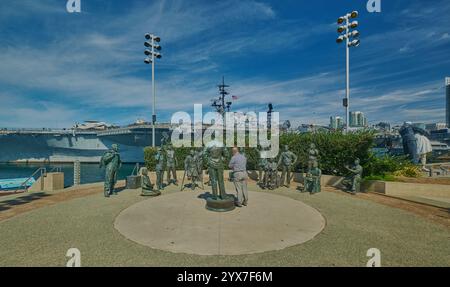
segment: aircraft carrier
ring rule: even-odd
[[[104,123],[95,121],[88,121],[81,125],[76,125],[69,129],[4,129],[0,130],[0,162],[10,162],[25,163],[40,162],[65,163],[77,161],[89,163],[94,163],[99,162],[101,157],[114,143],[119,145],[122,161],[130,163],[143,162],[143,149],[152,144],[152,124],[143,122],[137,122],[131,125],[123,127],[113,127],[109,126]],[[156,125],[155,145],[161,145],[162,137],[170,135],[171,130],[170,125],[161,123]]]
[[[76,161],[87,163],[98,163],[102,155],[114,144],[118,144],[122,161],[126,163],[142,163],[144,159],[144,148],[152,145],[152,124],[139,119],[135,123],[122,127],[112,126],[100,121],[86,121],[82,124],[75,124],[72,128],[66,129],[0,129],[0,163],[70,163]],[[220,97],[213,100],[211,105],[215,111],[222,114],[230,109],[232,103],[224,100],[229,93],[222,77],[222,83],[218,85]],[[157,123],[155,127],[155,145],[160,146],[163,140],[171,136],[172,128],[169,123]]]

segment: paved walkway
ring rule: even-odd
[[[247,207],[237,208],[232,211],[223,213],[210,211],[204,208],[205,204],[204,193],[200,191],[194,192],[185,190],[185,192],[153,198],[135,204],[121,212],[115,221],[115,228],[127,238],[140,244],[157,249],[179,253],[203,255],[232,255],[249,254],[281,249],[303,243],[315,237],[325,226],[325,219],[317,210],[300,201],[268,193],[254,192],[249,193],[250,203]]]
[[[418,205],[410,210],[412,203],[401,200],[373,194],[348,195],[327,187],[324,191],[314,196],[285,188],[275,191],[266,191],[261,193],[301,202],[318,210],[327,220],[326,227],[311,240],[279,250],[242,255],[224,256],[202,256],[193,254],[169,252],[139,244],[124,237],[114,226],[114,222],[121,212],[137,203],[151,200],[140,196],[139,190],[123,190],[118,195],[107,199],[103,197],[101,183],[91,190],[89,195],[68,199],[82,190],[73,190],[64,196],[64,200],[57,203],[46,201],[59,193],[52,196],[17,204],[10,201],[16,197],[8,196],[0,201],[8,210],[0,211],[0,215],[6,211],[16,211],[15,216],[0,221],[0,233],[2,241],[0,248],[0,266],[65,266],[68,259],[65,254],[69,248],[78,248],[81,252],[82,266],[365,266],[368,259],[366,253],[369,248],[378,248],[382,253],[382,266],[450,266],[448,239],[450,235],[449,229],[440,224],[435,224],[433,217],[440,217],[444,220],[448,220],[448,211],[445,215],[437,213],[430,217],[431,207]],[[164,190],[160,200],[164,197],[190,195],[192,191],[179,192],[180,187],[170,186]],[[256,205],[255,196],[252,192],[249,209]],[[253,183],[249,183],[250,191],[259,191]],[[231,193],[233,186],[227,182],[227,188]],[[23,210],[27,206],[31,208],[27,211]],[[45,200],[49,205],[42,204]],[[265,220],[267,216],[260,219]]]

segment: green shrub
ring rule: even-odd
[[[146,147],[144,150],[144,158],[145,166],[146,166],[148,170],[154,171],[155,170],[156,162],[155,157],[157,150],[156,148],[150,147]],[[184,160],[189,153],[191,149],[192,148],[174,148],[176,161],[177,161],[177,167],[176,165],[177,170],[184,170]]]
[[[347,171],[344,166],[352,164],[355,158],[359,158],[363,167],[370,161],[371,157],[370,149],[373,145],[374,138],[373,133],[364,131],[365,132],[355,132],[347,134],[343,134],[339,132],[330,133],[326,132],[297,134],[298,133],[287,133],[280,136],[280,152],[284,145],[288,145],[291,151],[298,155],[299,160],[294,168],[295,171],[302,171],[306,170],[308,157],[307,152],[311,143],[315,143],[320,154],[319,163],[324,174],[339,175],[345,175]],[[254,148],[244,148],[243,151],[247,157],[248,161],[247,169],[252,170],[257,169],[258,157],[258,151]],[[184,160],[189,152],[190,148],[175,148],[175,155],[178,161],[177,169],[184,169]],[[145,163],[149,170],[154,170],[155,164],[154,156],[156,152],[153,148],[149,147],[144,150],[145,156]],[[231,148],[229,148],[229,155],[231,155]]]
[[[420,167],[415,165],[409,165],[411,166],[406,166],[399,170],[395,172],[394,173],[395,176],[400,176],[407,177],[416,178],[420,177],[422,173]]]
[[[380,175],[368,176],[363,179],[367,180],[386,181],[394,181],[396,180],[395,176],[388,174],[384,175]]]
[[[380,157],[378,157],[371,153],[369,160],[365,166],[365,175],[368,177],[378,176],[385,177],[389,176],[392,177],[397,176],[416,177],[420,176],[420,171],[418,167],[411,163],[409,159],[405,156],[393,156],[387,155]]]
[[[347,174],[347,170],[345,169],[345,165],[351,165],[355,158],[359,158],[363,167],[367,164],[371,155],[370,151],[374,142],[374,136],[372,132],[362,131],[345,134],[338,132],[325,132],[297,134],[293,133],[283,134],[280,138],[280,148],[284,145],[288,145],[291,151],[298,155],[299,160],[295,168],[296,171],[306,170],[307,166],[308,156],[307,152],[311,143],[314,143],[319,151],[319,165],[322,170],[323,174],[336,175],[343,175]]]

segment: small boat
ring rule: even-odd
[[[28,188],[32,185],[33,185],[36,180],[33,178],[14,178],[12,179],[0,179],[0,191],[7,191],[20,189],[24,189]]]

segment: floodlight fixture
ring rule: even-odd
[[[339,26],[337,30],[338,33],[342,33],[347,30],[347,27],[345,26]]]
[[[339,26],[338,25],[337,32],[340,34],[336,41],[339,44],[345,41],[346,45],[346,96],[343,101],[346,113],[346,127],[345,132],[349,132],[349,120],[350,98],[350,60],[349,62],[350,54],[350,47],[357,47],[360,45],[360,41],[358,38],[360,34],[358,30],[350,30],[357,28],[359,24],[357,20],[351,21],[351,19],[356,19],[359,15],[358,11],[354,11],[343,16],[339,17],[337,22]]]
[[[338,43],[342,43],[346,38],[346,36],[344,35],[342,35],[338,37],[336,41]]]
[[[350,37],[355,38],[359,37],[360,33],[358,32],[360,31],[354,30],[350,33]]]
[[[155,113],[156,107],[156,97],[155,74],[155,58],[159,59],[163,58],[161,54],[154,51],[159,51],[162,49],[160,45],[154,43],[158,43],[161,41],[160,37],[154,35],[147,32],[144,36],[147,41],[144,42],[144,46],[150,49],[144,49],[144,53],[147,57],[144,61],[145,64],[152,64],[152,93],[153,97],[152,114],[152,146],[155,147],[155,137],[156,111]]]
[[[358,39],[354,39],[356,40],[351,40],[353,41],[349,42],[349,47],[358,47],[360,44],[360,40]]]

